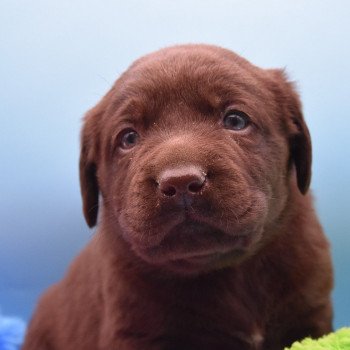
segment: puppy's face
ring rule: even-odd
[[[81,178],[85,215],[90,226],[96,224],[98,197],[100,191],[105,212],[104,218],[129,245],[133,253],[148,263],[163,269],[185,274],[199,273],[235,264],[255,253],[270,237],[273,226],[283,214],[295,175],[301,192],[306,193],[310,179],[310,163],[311,153],[309,136],[301,114],[297,97],[281,72],[262,70],[227,50],[208,46],[183,46],[162,50],[136,61],[95,108],[88,113],[82,137]]]

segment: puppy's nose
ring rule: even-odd
[[[185,167],[173,168],[164,170],[160,175],[158,180],[159,188],[160,192],[167,197],[172,197],[184,195],[189,196],[197,194],[201,191],[206,181],[206,174],[201,168],[193,166],[187,166]]]

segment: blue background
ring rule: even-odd
[[[32,312],[39,294],[52,283],[62,277],[70,261],[94,233],[88,229],[82,217],[78,178],[79,135],[82,114],[94,105],[133,60],[146,53],[171,44],[195,42],[216,44],[232,49],[262,67],[286,67],[292,79],[297,81],[304,105],[304,110],[313,138],[314,156],[312,185],[320,218],[332,244],[336,275],[336,287],[334,293],[336,327],[350,325],[350,235],[349,190],[350,166],[349,112],[350,108],[350,3],[346,1],[292,0],[288,1],[188,0],[109,1],[65,0],[56,1],[40,0],[1,0],[0,7],[0,259],[0,305],[4,314],[21,316],[27,320]]]

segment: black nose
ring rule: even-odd
[[[159,187],[159,191],[164,195],[168,197],[173,197],[181,195],[191,196],[197,194],[201,191],[205,184],[206,180],[206,174],[201,168],[193,166],[186,166],[182,167],[169,168],[163,171],[160,175],[158,181]]]

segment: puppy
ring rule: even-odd
[[[260,69],[232,52],[218,47],[202,45],[186,45],[167,48],[139,59],[120,77],[112,88],[86,116],[82,133],[80,176],[85,218],[90,228],[98,224],[97,234],[73,263],[64,279],[52,287],[42,298],[30,324],[23,350],[279,350],[306,336],[318,337],[332,330],[332,309],[330,299],[332,284],[332,269],[328,244],[313,208],[311,196],[308,191],[311,174],[311,142],[298,97],[283,71]]]

